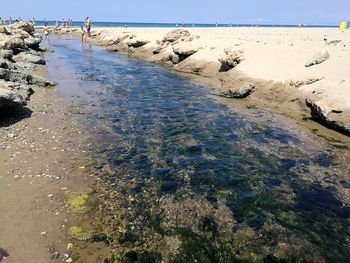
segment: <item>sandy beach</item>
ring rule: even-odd
[[[275,28],[239,27],[237,28],[183,28],[190,34],[181,36],[173,42],[165,44],[162,39],[173,29],[165,28],[94,28],[93,38],[103,45],[113,49],[126,52],[133,56],[169,65],[178,71],[191,72],[212,78],[220,81],[219,90],[224,91],[231,88],[252,83],[257,86],[255,92],[251,95],[252,99],[267,101],[275,110],[292,114],[293,110],[299,110],[304,113],[309,111],[305,106],[305,99],[309,98],[321,108],[325,119],[333,120],[337,122],[344,123],[348,131],[350,102],[348,98],[350,93],[348,69],[350,65],[350,53],[348,49],[350,42],[349,30],[344,32],[336,28]],[[225,55],[225,50],[240,52],[241,59],[234,69],[223,72],[219,72],[221,64],[218,60]],[[324,62],[308,67],[304,65],[323,50],[330,55]],[[186,58],[175,65],[169,58],[174,52],[174,47],[184,53]]]

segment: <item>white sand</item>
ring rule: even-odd
[[[200,47],[199,51],[189,58],[195,60],[219,63],[218,59],[226,48],[243,50],[245,59],[236,69],[249,77],[259,79],[285,83],[292,81],[300,81],[310,78],[324,78],[311,85],[300,86],[301,90],[316,94],[332,108],[343,109],[350,109],[350,30],[343,32],[335,28],[259,28],[186,28],[193,35],[200,36],[192,41],[189,45]],[[151,48],[158,46],[156,41],[161,39],[172,29],[168,28],[94,28],[95,31],[104,32],[111,37],[127,33],[135,34],[136,38],[151,41],[144,47]],[[330,59],[321,64],[307,68],[303,65],[316,53],[326,49],[330,55]],[[337,45],[327,45],[326,41],[341,40]]]

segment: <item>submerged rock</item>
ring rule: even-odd
[[[327,50],[322,50],[324,51],[319,52],[312,57],[309,61],[305,63],[305,67],[309,67],[315,65],[320,64],[329,59],[329,54]]]

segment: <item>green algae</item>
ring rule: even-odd
[[[74,239],[72,240],[83,241],[89,241],[92,237],[93,235],[89,232],[84,230],[80,227],[76,226],[73,226],[69,228],[68,233],[69,238]]]

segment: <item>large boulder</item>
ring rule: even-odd
[[[34,33],[35,29],[34,30],[34,25],[32,23],[23,21],[19,21],[21,22],[17,22],[11,25],[11,28],[14,29],[20,29],[30,34]]]
[[[315,54],[310,60],[305,63],[305,67],[309,67],[315,65],[320,64],[329,59],[330,56],[327,50],[323,50]]]
[[[174,53],[179,55],[182,56],[187,57],[192,55],[198,51],[199,49],[199,48],[193,45],[188,45],[191,43],[181,43],[174,45],[173,48]]]
[[[29,48],[38,49],[40,44],[42,40],[41,37],[31,37],[24,39],[25,46],[26,44]]]
[[[46,63],[45,58],[44,60],[41,56],[35,55],[28,53],[23,52],[13,57],[13,60],[17,62],[25,62],[29,63],[45,65]]]
[[[0,109],[1,107],[10,106],[23,106],[27,105],[27,101],[31,98],[30,97],[34,92],[31,87],[17,83],[11,82],[7,82],[3,80],[0,80]]]
[[[176,29],[166,34],[163,39],[163,42],[168,42],[172,43],[177,41],[181,39],[185,39],[189,37],[191,35],[189,31],[184,29]]]
[[[231,50],[227,49],[223,52],[225,53],[218,59],[221,64],[221,66],[220,71],[223,72],[228,71],[233,68],[234,68],[244,60],[243,53],[243,51],[241,50]]]
[[[27,49],[27,47],[22,39],[18,37],[16,37],[12,35],[1,35],[0,38],[0,49],[11,50],[17,49],[18,48],[23,49]]]

